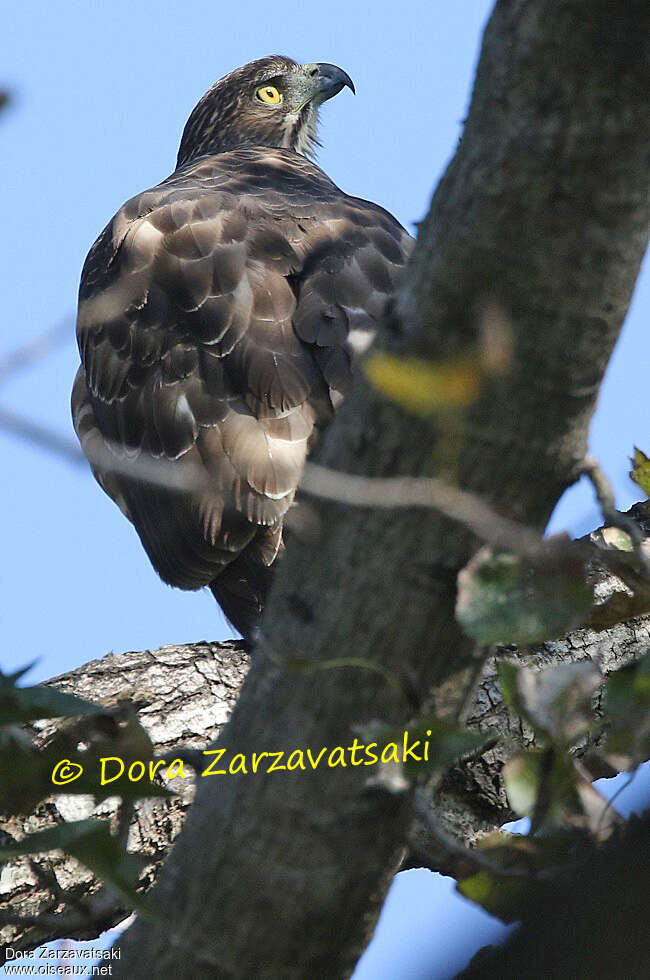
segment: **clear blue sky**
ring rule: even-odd
[[[125,199],[165,177],[173,168],[180,133],[191,108],[209,85],[231,68],[268,53],[283,53],[302,61],[332,61],[348,71],[358,87],[356,99],[347,90],[323,109],[321,165],[345,191],[382,203],[408,227],[424,215],[435,184],[461,133],[482,27],[492,5],[488,0],[464,0],[462,4],[378,0],[372,6],[332,0],[325,4],[249,2],[229,4],[188,0],[181,4],[126,0],[97,5],[73,0],[57,3],[12,4],[3,14],[0,82],[15,91],[14,106],[0,117],[0,167],[2,195],[0,355],[74,312],[81,263],[94,238]],[[161,585],[146,559],[133,530],[88,474],[0,433],[3,473],[0,485],[0,511],[4,516],[0,595],[3,628],[2,665],[7,669],[41,657],[33,677],[48,677],[106,653],[230,635],[210,595],[179,593]],[[650,311],[650,278],[645,269],[624,334],[611,365],[592,435],[592,448],[610,472],[622,507],[637,498],[627,478],[627,457],[634,442],[650,451],[650,433],[640,394],[646,390],[649,365],[646,322]],[[447,976],[442,959],[432,968],[432,950],[413,952],[421,907],[445,916],[445,956],[453,946],[453,933],[478,935],[480,913],[462,916],[439,878],[422,873],[402,878],[391,935],[399,935],[401,915],[413,964],[403,978]],[[68,346],[0,389],[0,403],[70,435],[69,392],[77,362],[71,322]],[[581,486],[566,494],[552,525],[582,532],[599,523],[589,489]],[[385,950],[364,977],[383,980],[395,977]]]

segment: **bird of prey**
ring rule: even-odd
[[[344,194],[313,161],[319,106],[353,82],[334,64],[299,64],[283,56],[269,56],[246,65],[221,78],[195,106],[184,129],[175,170],[166,180],[127,201],[105,228],[87,255],[81,278],[77,330],[81,362],[72,393],[73,424],[98,481],[133,524],[156,571],[166,583],[188,590],[209,586],[230,622],[248,639],[256,630],[282,541],[283,519],[292,503],[306,456],[320,427],[329,421],[349,382],[353,356],[367,348],[402,273],[413,239],[382,207]]]

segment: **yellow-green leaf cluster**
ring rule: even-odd
[[[632,458],[632,469],[630,472],[631,479],[639,485],[647,497],[650,497],[650,458],[639,448],[635,447],[634,454]]]
[[[463,356],[443,361],[433,362],[414,357],[402,358],[380,351],[372,354],[365,363],[365,371],[371,383],[384,394],[408,411],[421,416],[428,416],[440,411],[461,409],[472,403],[478,396],[481,383],[481,373],[476,357]]]

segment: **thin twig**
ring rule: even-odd
[[[56,938],[68,938],[76,933],[84,932],[98,935],[115,921],[129,915],[129,910],[116,904],[114,893],[103,887],[88,900],[81,902],[77,901],[74,907],[67,906],[59,913],[43,912],[32,915],[19,913],[6,908],[0,911],[0,927],[9,925],[24,929],[26,933],[21,938],[21,948],[25,948],[25,940],[32,936],[31,945],[27,948],[34,948],[46,940],[50,941]],[[0,965],[6,961],[6,956],[0,952]],[[71,894],[65,893],[66,902],[71,903]]]
[[[585,551],[585,543],[569,542],[564,535],[546,540],[533,529],[498,514],[479,496],[435,478],[398,477],[394,478],[365,477],[334,471],[313,463],[306,463],[300,488],[313,496],[354,506],[396,509],[419,507],[432,509],[461,524],[489,545],[509,550],[536,565],[568,548]],[[88,441],[85,446],[91,465],[101,472],[126,476],[154,486],[198,492],[210,486],[209,476],[204,467],[178,459],[157,458],[144,453],[134,458],[121,446],[97,439]],[[86,466],[86,458],[74,442],[47,427],[0,407],[0,428],[56,455],[75,466]],[[594,460],[588,459],[583,472],[593,480],[608,522],[626,531],[632,539],[644,580],[650,583],[650,560],[643,547],[644,538],[642,530],[632,518],[608,508],[611,502],[611,486]],[[597,549],[602,566],[609,567],[611,563],[603,549]],[[617,574],[624,575],[626,569],[622,568]],[[622,553],[616,553],[620,563]]]
[[[27,915],[16,913],[0,911],[0,925],[13,925],[27,929],[33,928],[55,930],[61,934],[59,938],[67,938],[70,933],[82,929],[90,931],[94,928],[101,932],[101,919],[92,919],[63,912],[58,914],[46,913],[35,915]]]
[[[70,439],[45,426],[30,420],[21,415],[0,407],[0,428],[21,439],[64,459],[68,462],[77,466],[85,465],[85,459],[77,445]]]
[[[477,495],[450,485],[436,478],[419,478],[405,477],[387,478],[365,477],[335,471],[307,462],[300,486],[302,490],[314,496],[355,506],[386,508],[390,509],[419,507],[430,508],[463,525],[488,544],[505,548],[531,560],[538,560],[542,554],[547,555],[552,546],[534,530],[510,520],[497,513]]]
[[[475,871],[484,870],[497,877],[520,878],[528,877],[530,873],[519,869],[509,869],[493,863],[477,848],[469,849],[453,837],[441,824],[433,812],[432,807],[423,790],[417,789],[414,796],[414,808],[418,816],[439,846],[448,858],[463,862]],[[466,873],[459,877],[467,877]],[[421,847],[417,849],[421,854]]]
[[[45,331],[33,340],[10,351],[0,357],[0,386],[10,380],[17,374],[41,360],[74,339],[73,323],[72,318],[66,317],[56,325]]]
[[[464,688],[462,697],[459,702],[459,706],[455,716],[458,723],[465,723],[467,720],[468,713],[474,703],[476,687],[482,675],[486,662],[490,656],[494,655],[495,649],[493,646],[476,647],[470,674]]]
[[[169,759],[177,759],[186,764],[194,771],[196,775],[200,775],[203,770],[206,766],[206,759],[202,750],[185,747],[179,747],[174,750],[165,751],[163,755],[154,757],[154,762],[161,759],[167,763]]]
[[[53,900],[52,904],[60,903],[65,903],[65,895],[56,875],[48,862],[47,864],[38,862],[30,858],[28,862],[30,869],[36,878],[43,890],[51,896]]]
[[[586,455],[580,468],[580,474],[586,476],[590,481],[594,490],[603,518],[608,522],[612,514],[616,513],[614,488],[611,481],[594,456]]]
[[[597,836],[600,832],[601,826],[611,810],[616,818],[621,819],[621,814],[614,808],[614,804],[618,798],[632,783],[636,776],[638,768],[629,774],[628,778],[624,780],[611,797],[607,799],[598,820],[596,831]]]
[[[135,809],[133,801],[123,799],[119,805],[117,817],[117,838],[122,846],[126,851],[131,822],[134,815]]]
[[[611,482],[599,463],[593,456],[587,454],[580,469],[580,473],[589,479],[596,495],[603,518],[606,524],[626,532],[630,537],[636,557],[646,578],[650,581],[650,558],[646,553],[643,546],[645,538],[643,531],[637,522],[630,516],[622,513],[616,509],[614,491]]]
[[[91,924],[94,920],[94,915],[89,898],[77,896],[73,891],[64,890],[48,861],[41,863],[29,858],[28,864],[43,890],[51,896],[52,900],[45,912],[41,911],[38,917],[40,922],[43,915],[50,912],[56,905],[69,906],[73,908]],[[130,802],[131,814],[133,811],[133,804]]]

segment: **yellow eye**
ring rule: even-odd
[[[269,85],[263,85],[256,90],[256,97],[266,104],[271,105],[277,105],[283,102],[283,95],[275,86]]]

